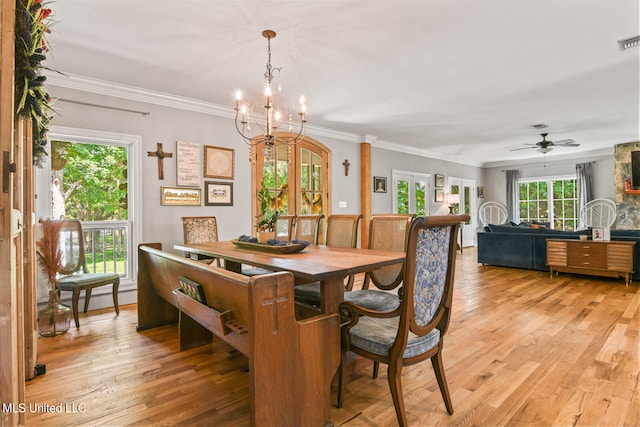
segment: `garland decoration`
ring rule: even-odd
[[[55,112],[50,104],[51,98],[46,91],[45,85],[46,77],[42,73],[46,68],[41,64],[46,58],[45,53],[49,50],[45,35],[50,32],[49,25],[51,10],[40,0],[16,0],[15,75],[15,108],[17,116],[31,119],[33,128],[33,161],[34,165],[41,167],[44,159],[47,155],[46,149],[47,141],[47,133],[50,121]]]

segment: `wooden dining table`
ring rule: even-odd
[[[321,245],[310,245],[300,252],[292,253],[276,253],[238,247],[231,241],[220,241],[207,243],[174,245],[174,249],[181,251],[218,258],[225,260],[225,269],[241,273],[242,264],[249,265],[275,271],[287,271],[293,273],[297,284],[320,281],[321,287],[321,311],[325,313],[338,313],[338,306],[344,299],[344,279],[350,275],[365,272],[372,271],[385,266],[402,263],[405,258],[405,252],[387,251],[358,248],[340,248]]]

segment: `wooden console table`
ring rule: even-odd
[[[628,286],[634,270],[635,250],[635,242],[627,241],[601,241],[566,239],[546,239],[547,251],[546,261],[552,278],[554,272],[563,272],[610,277],[624,277],[626,286]]]

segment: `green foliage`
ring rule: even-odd
[[[126,220],[128,216],[127,201],[128,197],[127,174],[127,150],[121,147],[93,144],[72,144],[53,141],[52,148],[56,151],[56,155],[62,157],[66,162],[64,169],[63,187],[65,194],[65,210],[67,218],[72,218],[90,221],[113,220]]]
[[[259,214],[256,218],[256,229],[263,231],[272,231],[274,226],[277,214],[277,210],[271,208],[271,204],[272,196],[268,186],[268,179],[264,178],[257,196],[259,207]]]
[[[46,77],[41,73],[45,68],[41,63],[46,59],[45,52],[48,51],[45,35],[49,30],[48,22],[51,9],[46,8],[41,0],[16,0],[15,47],[15,111],[18,116],[31,119],[33,131],[33,163],[40,167],[46,154],[47,135],[48,127],[54,111],[49,103],[51,98],[45,89],[45,83]]]
[[[409,182],[405,180],[398,180],[397,185],[398,210],[398,213],[403,214],[409,214]]]

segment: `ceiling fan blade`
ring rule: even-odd
[[[554,140],[553,145],[558,146],[579,146],[579,144],[575,143],[575,141],[571,139],[564,139],[566,140],[555,141]]]
[[[528,149],[533,149],[538,148],[538,147],[534,145],[535,146],[527,147],[511,149],[510,151],[516,151]]]

